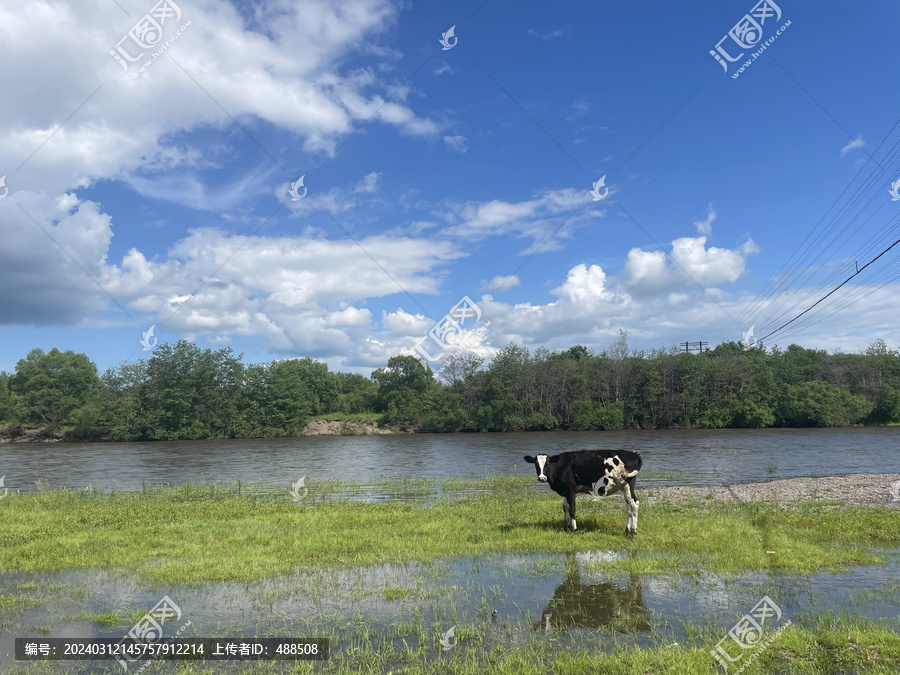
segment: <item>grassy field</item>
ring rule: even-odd
[[[152,587],[193,586],[229,582],[261,582],[299,573],[320,581],[345,570],[369,565],[414,563],[504,554],[557,554],[600,549],[625,554],[596,564],[598,570],[611,576],[633,575],[703,579],[709,576],[754,572],[802,574],[884,563],[898,555],[900,518],[891,507],[850,507],[830,502],[798,502],[785,509],[771,502],[733,503],[704,499],[685,504],[642,502],[638,536],[632,541],[624,536],[626,509],[618,496],[597,502],[578,501],[578,533],[564,534],[559,497],[535,492],[532,478],[489,477],[482,480],[382,481],[376,484],[312,483],[303,499],[296,504],[285,485],[275,492],[248,486],[187,485],[136,492],[47,490],[31,494],[9,494],[0,504],[0,573],[46,574],[68,570],[108,570]],[[478,621],[459,620],[456,635],[463,647],[444,654],[435,640],[436,629],[456,619],[449,615],[433,625],[423,616],[378,626],[362,613],[325,627],[314,622],[303,627],[302,637],[329,637],[342,647],[327,664],[291,664],[264,662],[243,665],[241,672],[419,673],[710,673],[714,668],[710,652],[729,626],[688,626],[688,644],[653,644],[640,650],[599,633],[581,648],[553,647],[553,639],[541,633],[503,645],[503,626],[490,626],[490,597],[472,599],[485,610]],[[860,618],[850,610],[841,616],[813,615],[786,630],[744,673],[897,673],[900,654],[899,624]],[[58,588],[26,583],[0,594],[0,628],[16,613],[41,604],[62,592]],[[126,631],[137,617],[106,613],[82,617],[104,626],[121,625]],[[64,663],[17,665],[13,672],[66,672]],[[427,593],[416,588],[384,588],[377,591],[389,600]],[[375,503],[352,502],[347,495],[374,493],[394,495],[396,499]],[[181,664],[177,673],[226,672],[227,666]],[[533,575],[547,574],[536,564]]]

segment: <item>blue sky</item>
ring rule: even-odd
[[[454,3],[345,0],[326,2],[179,2],[161,25],[166,50],[135,78],[144,56],[125,71],[109,53],[154,3],[104,1],[27,3],[0,10],[0,61],[8,65],[0,74],[0,170],[8,190],[0,204],[0,369],[10,370],[33,347],[83,350],[103,369],[150,355],[138,341],[151,325],[159,341],[189,339],[204,347],[230,346],[251,362],[310,355],[337,369],[367,373],[397,353],[408,353],[464,295],[476,302],[482,317],[460,343],[485,356],[513,341],[531,348],[606,347],[625,329],[632,349],[669,348],[679,342],[739,340],[752,325],[757,339],[797,315],[898,238],[900,203],[888,191],[899,177],[900,91],[896,85],[898,3],[780,2],[763,6],[762,38],[746,51],[727,38],[727,54],[749,53],[724,70],[708,52],[757,4],[736,0],[689,3]],[[897,348],[897,247],[814,310],[764,343],[856,351],[879,337]],[[604,175],[609,193],[597,202],[588,190]],[[766,50],[734,79],[738,66],[769,39]],[[307,194],[295,202],[288,191],[302,174]],[[439,40],[452,25],[457,43],[445,50]],[[141,51],[129,38],[121,45],[130,56]]]

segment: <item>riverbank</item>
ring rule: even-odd
[[[768,481],[707,487],[689,486],[675,486],[650,489],[640,495],[643,503],[645,493],[647,504],[662,501],[678,503],[695,500],[714,500],[748,502],[764,500],[775,500],[780,503],[787,503],[796,500],[825,500],[857,505],[884,505],[900,507],[900,473],[878,474],[848,474],[840,476],[812,477],[797,477]]]
[[[315,419],[308,422],[298,436],[347,436],[404,433],[390,428],[383,427],[374,422],[349,419]],[[54,443],[105,442],[110,440],[101,436],[85,438],[77,437],[70,431],[50,431],[43,428],[8,426],[0,428],[0,445],[16,443]]]
[[[53,432],[41,428],[19,427],[0,427],[0,445],[14,443],[41,443],[64,442],[74,442],[82,440],[73,438],[69,432]]]
[[[384,434],[396,433],[391,429],[382,427],[376,423],[337,419],[315,419],[307,423],[300,435],[305,436],[316,436],[329,435],[342,436]]]

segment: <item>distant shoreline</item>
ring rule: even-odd
[[[7,426],[0,428],[0,445],[16,443],[55,443],[126,442],[159,442],[157,441],[114,441],[106,437],[83,438],[74,437],[69,431],[55,432],[40,428]],[[404,433],[380,426],[376,424],[338,419],[314,419],[307,423],[298,437],[317,436],[327,435],[334,436],[382,435],[387,434]],[[284,437],[269,437],[262,440],[271,440]],[[214,439],[197,439],[201,440],[216,440]]]
[[[509,433],[532,433],[527,431],[517,432],[483,432],[465,431],[447,432],[423,431],[415,429],[403,430],[381,426],[376,423],[352,421],[341,419],[313,419],[308,422],[301,433],[291,437],[285,436],[257,437],[182,439],[174,439],[170,441],[159,439],[150,439],[127,441],[111,439],[103,436],[83,438],[73,436],[71,431],[52,431],[42,428],[19,426],[0,426],[0,445],[10,444],[67,443],[92,443],[171,442],[185,440],[272,440],[316,436],[356,436],[402,434],[452,434]],[[758,430],[789,429],[798,430],[815,429],[887,428],[900,426],[900,424],[892,423],[884,425],[852,425],[844,427],[771,427],[751,428]],[[716,432],[720,431],[751,430],[747,427],[725,427],[714,429],[703,429],[684,427],[673,427],[669,429],[618,429],[613,431],[707,431]],[[574,432],[575,430],[540,430],[533,433]]]

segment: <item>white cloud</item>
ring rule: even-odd
[[[364,177],[355,187],[353,190],[354,193],[372,193],[376,191],[378,186],[378,182],[381,174],[377,172],[371,172]]]
[[[101,289],[105,279],[106,257],[113,234],[110,217],[100,212],[99,205],[93,202],[73,202],[70,194],[54,203],[33,192],[16,191],[0,202],[0,286],[4,309],[0,316],[0,321],[7,324],[60,325],[86,324],[108,306],[109,300]]]
[[[710,235],[712,231],[712,224],[715,220],[717,216],[717,213],[711,203],[708,205],[706,221],[693,221],[693,223],[697,229],[697,233],[701,235]]]
[[[326,323],[331,326],[344,327],[367,327],[371,321],[371,312],[367,309],[360,309],[353,307],[348,307],[343,310],[329,313],[326,318]]]
[[[743,255],[747,256],[757,254],[761,251],[760,247],[749,237],[741,246],[739,250]]]
[[[566,117],[566,121],[571,121],[590,112],[591,108],[591,104],[586,97],[580,97],[575,99],[571,105],[571,113]]]
[[[575,304],[587,307],[592,306],[608,297],[606,286],[606,275],[600,266],[594,265],[588,267],[582,263],[569,270],[565,283],[553,290],[554,294],[564,297]]]
[[[528,29],[528,34],[543,40],[550,40],[561,37],[566,37],[569,33],[569,27],[562,29],[558,29],[551,31],[540,31],[533,29]]]
[[[857,148],[863,149],[866,145],[861,135],[858,135],[855,139],[846,144],[841,150],[841,157],[845,156],[852,151]]]
[[[501,276],[497,276],[489,281],[486,280],[482,280],[480,288],[482,292],[489,291],[496,291],[507,290],[520,285],[520,280],[518,276],[514,274],[513,275]]]
[[[26,165],[7,180],[9,184],[54,195],[104,179],[126,180],[149,197],[161,197],[205,208],[221,197],[227,207],[237,200],[241,185],[216,193],[192,183],[187,174],[174,178],[168,174],[158,186],[152,170],[179,167],[186,172],[203,164],[216,147],[193,147],[179,134],[208,128],[234,130],[234,119],[255,139],[255,119],[301,135],[306,150],[330,152],[337,136],[346,134],[373,116],[369,123],[388,124],[411,136],[433,136],[440,125],[413,112],[402,100],[403,92],[385,102],[398,85],[367,69],[341,74],[336,66],[349,50],[371,44],[396,21],[398,8],[387,0],[310,0],[300,4],[278,0],[256,7],[251,30],[231,3],[201,2],[183,6],[183,20],[192,24],[167,51],[175,60],[160,57],[135,81],[107,53],[135,23],[115,3],[89,2],[25,3],[2,13],[0,24],[0,63],[28,63],[28,68],[0,68],[0,91],[30,91],[32,82],[41,81],[42,89],[33,96],[4,96],[0,102],[0,166],[18,166],[34,153]],[[263,150],[275,157],[279,149],[263,145]],[[259,190],[248,177],[249,195]],[[73,26],[90,26],[89,32],[71,30]]]
[[[634,247],[629,253],[622,273],[623,285],[632,295],[652,295],[680,290],[696,283],[703,287],[733,284],[743,273],[746,267],[746,256],[739,250],[732,250],[706,246],[706,236],[678,238],[672,242],[671,259],[678,264],[668,265],[664,251],[646,251]]]
[[[527,254],[539,249],[544,252],[561,249],[563,239],[570,238],[577,229],[585,226],[595,217],[604,215],[604,211],[587,208],[577,211],[589,201],[589,191],[566,188],[558,190],[547,190],[535,198],[520,202],[497,200],[482,202],[450,203],[445,217],[453,224],[444,230],[445,235],[477,240],[492,236],[513,235],[534,240],[522,253]]]
[[[402,309],[392,312],[383,312],[382,324],[388,329],[393,336],[412,336],[419,337],[423,335],[434,326],[435,321],[432,319],[420,314],[411,314]]]
[[[468,150],[468,140],[465,136],[459,135],[449,136],[449,135],[442,138],[450,150],[456,152],[463,154]]]

